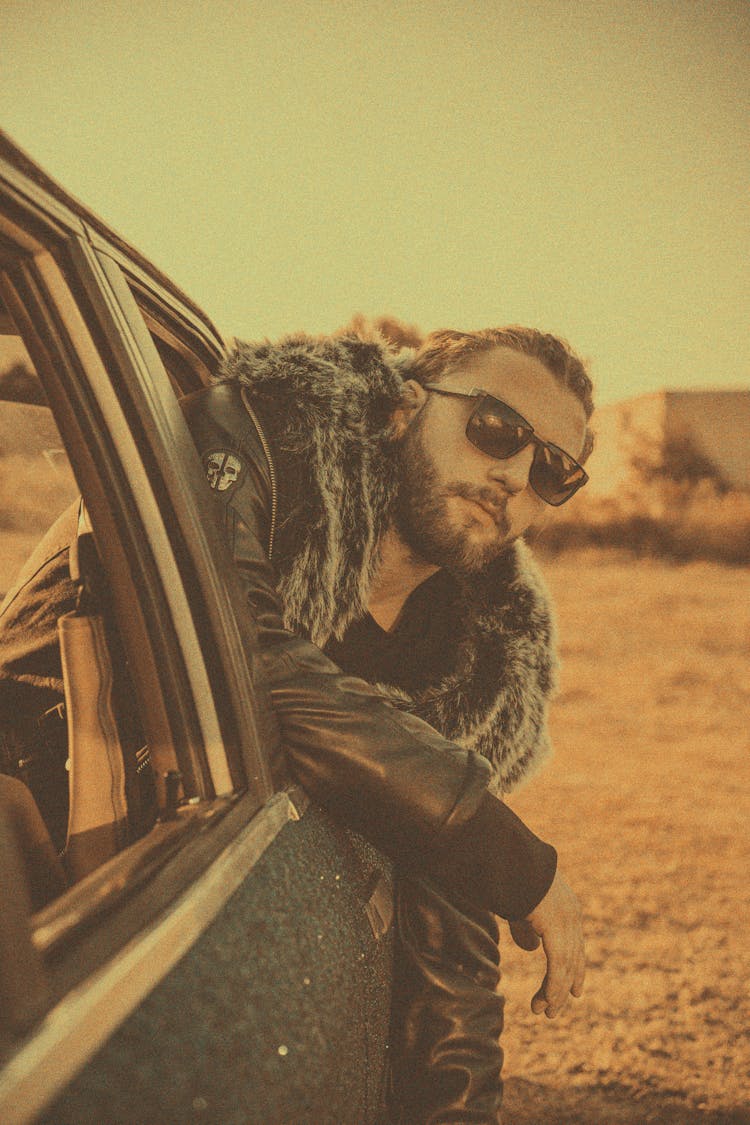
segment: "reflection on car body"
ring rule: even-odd
[[[206,316],[177,288],[0,135],[0,491],[3,525],[0,631],[23,601],[24,585],[54,558],[75,596],[64,620],[47,623],[67,647],[64,703],[54,685],[0,677],[0,876],[4,907],[0,919],[0,1121],[208,1121],[375,1122],[382,1113],[391,960],[388,864],[368,843],[334,823],[284,777],[272,752],[272,722],[256,689],[252,629],[215,522],[205,475],[182,416],[177,397],[206,385],[224,353],[224,342]],[[208,467],[211,487],[229,486],[236,468],[229,458]]]

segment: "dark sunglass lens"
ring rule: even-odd
[[[509,408],[504,408],[502,403],[485,400],[479,404],[470,417],[466,432],[468,439],[479,449],[490,456],[501,459],[509,458],[522,449],[528,442],[530,435],[529,429],[515,420],[516,416]]]
[[[530,483],[539,496],[553,506],[559,506],[572,496],[587,478],[583,469],[575,462],[560,451],[541,444],[536,449],[529,477]]]

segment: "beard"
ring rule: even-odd
[[[439,485],[436,466],[424,446],[422,434],[423,414],[409,428],[398,446],[398,487],[392,511],[392,525],[418,561],[468,574],[479,572],[505,552],[516,537],[510,535],[510,523],[507,512],[507,497],[500,501],[495,490],[455,481]],[[463,520],[451,519],[447,502],[454,497],[479,503],[489,514],[494,522],[497,534],[482,542],[472,540],[470,529],[478,522],[468,512]]]

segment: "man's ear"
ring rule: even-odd
[[[393,438],[401,438],[423,408],[429,395],[417,381],[410,379],[403,383],[401,401],[392,413]]]

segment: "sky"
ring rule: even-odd
[[[354,313],[393,315],[424,330],[522,323],[564,335],[590,363],[601,404],[668,387],[749,387],[747,356],[750,168],[750,7],[745,0],[517,0],[340,0],[121,2],[0,0],[0,123],[20,146],[187,291],[228,335],[272,338],[290,331],[328,332],[346,323]]]

